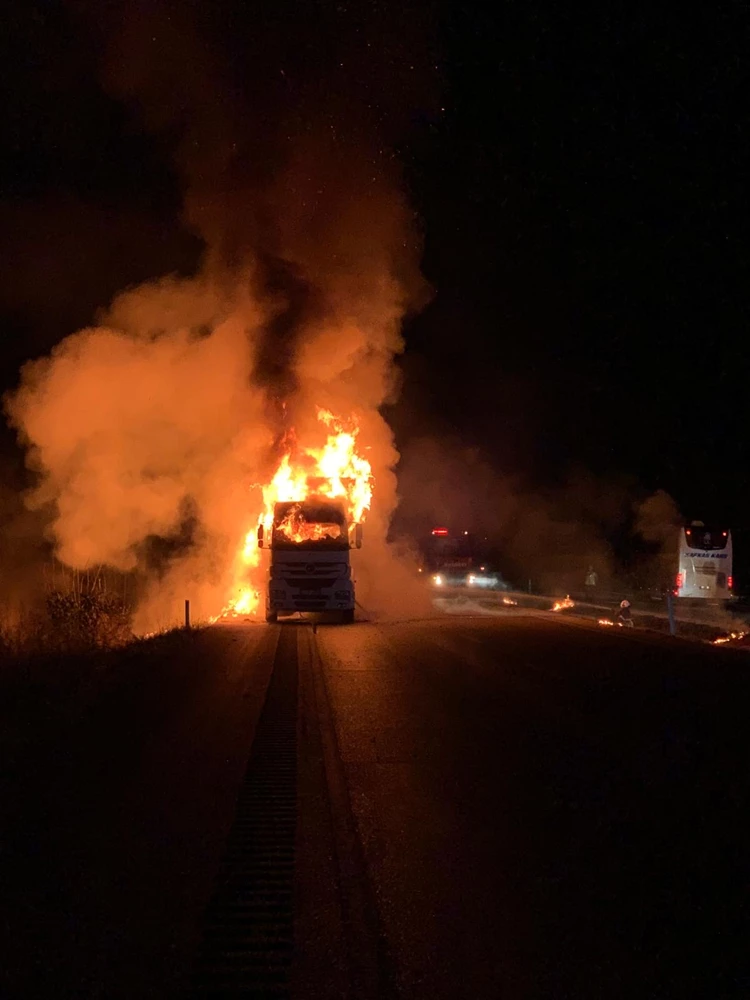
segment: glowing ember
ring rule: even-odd
[[[748,635],[748,631],[741,631],[737,632],[731,632],[725,636],[721,636],[713,640],[713,644],[723,644],[741,640]]]
[[[568,594],[565,599],[557,601],[553,604],[552,611],[557,612],[570,608],[575,607],[575,603]]]
[[[319,447],[300,447],[294,432],[287,435],[285,443],[286,449],[270,482],[261,487],[263,509],[258,521],[269,539],[274,530],[281,533],[292,542],[299,542],[339,537],[346,527],[333,523],[308,523],[298,505],[309,497],[316,496],[343,499],[347,512],[347,524],[363,523],[371,504],[373,485],[370,462],[357,450],[359,427],[355,418],[346,421],[319,407],[316,418],[324,430],[325,441]],[[234,573],[236,595],[214,619],[252,615],[257,612],[260,600],[259,591],[247,583],[250,573],[260,562],[256,530],[252,528],[247,534],[235,560]],[[280,523],[274,527],[274,505],[282,502],[290,502],[294,504]]]

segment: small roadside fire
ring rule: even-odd
[[[612,627],[616,625],[622,626],[622,623],[620,622],[615,623],[614,621],[607,619],[598,619],[598,625],[606,627]]]
[[[554,612],[559,612],[563,610],[575,607],[575,603],[568,594],[563,600],[555,601],[551,610]]]
[[[731,632],[724,636],[720,636],[713,640],[713,644],[717,645],[740,641],[749,634],[747,631],[740,631],[736,632]]]
[[[259,601],[258,591],[244,582],[252,569],[259,565],[259,553],[257,547],[256,534],[253,529],[246,533],[242,548],[235,558],[235,578],[240,580],[236,588],[237,596],[224,606],[220,613],[209,618],[209,622],[213,624],[222,619],[233,619],[250,616],[257,612]]]
[[[274,533],[293,543],[302,545],[312,542],[338,539],[346,533],[346,525],[316,521],[311,524],[305,517],[301,504],[312,497],[339,499],[345,504],[348,524],[362,524],[372,501],[373,481],[370,462],[357,450],[359,427],[354,417],[347,422],[324,409],[317,408],[317,420],[325,429],[325,443],[321,446],[301,446],[294,432],[287,434],[286,448],[275,473],[267,485],[254,484],[262,490],[263,508],[257,523],[268,538]],[[260,562],[257,528],[252,528],[246,535],[236,558],[234,575],[237,582],[237,594],[212,621],[257,614],[260,602],[260,590],[246,582]],[[278,503],[292,503],[281,522],[274,524],[274,511]]]
[[[518,602],[517,601],[507,597],[503,597],[502,601],[503,605],[508,606],[517,606]]]

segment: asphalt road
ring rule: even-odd
[[[206,918],[240,838],[258,827],[251,811],[275,806],[257,749],[258,741],[274,752],[273,719],[296,717],[296,744],[284,753],[295,762],[292,891],[288,906],[295,948],[289,955],[289,986],[272,995],[332,998],[718,998],[750,996],[748,803],[750,662],[746,653],[509,612],[507,616],[317,627],[302,625],[216,627],[183,640],[175,651],[124,666],[99,694],[84,719],[15,761],[4,799],[11,807],[0,860],[4,918],[0,928],[1,996],[168,997],[189,990],[192,968],[206,941]],[[262,708],[270,676],[288,678],[274,689],[281,716]],[[276,876],[275,925],[283,925],[284,887]],[[258,846],[241,871],[258,872]]]

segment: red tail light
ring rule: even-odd
[[[730,592],[733,588],[733,576],[729,575],[727,579],[727,585]]]
[[[675,589],[678,591],[683,587],[684,577],[683,573],[678,573],[676,576],[675,585]]]

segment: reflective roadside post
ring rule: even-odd
[[[673,637],[676,633],[676,628],[674,610],[674,596],[673,592],[670,588],[667,592],[667,606],[669,623],[670,633]]]

